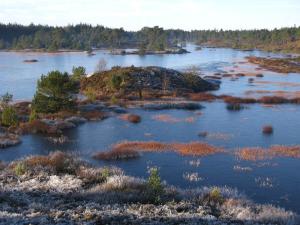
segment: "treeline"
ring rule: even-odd
[[[283,50],[295,52],[300,52],[300,27],[285,28],[270,30],[244,30],[234,31],[212,30],[199,30],[187,31],[176,29],[165,30],[157,26],[152,28],[146,27],[136,32],[126,31],[122,28],[118,29],[113,29],[102,26],[94,26],[86,24],[72,25],[61,27],[34,25],[25,26],[17,24],[0,24],[0,49],[13,49],[17,50],[28,49],[39,49],[49,51],[55,51],[59,49],[86,50],[90,50],[93,48],[116,48],[137,47],[143,50],[162,50],[176,46],[181,43],[190,42],[194,42],[203,45],[208,45],[216,47],[226,47],[246,49],[251,49],[255,48],[267,50]]]
[[[242,49],[259,49],[271,51],[279,51],[296,52],[300,52],[300,27],[292,27],[290,28],[286,28],[270,30],[262,29],[264,30],[253,30],[231,31],[216,30],[208,31],[191,31],[189,38],[191,40],[195,40],[199,44],[217,47],[226,47]]]
[[[16,24],[0,24],[0,49],[14,49],[18,50],[27,49],[42,49],[48,51],[55,51],[59,49],[90,50],[93,48],[112,48],[135,47],[142,45],[147,49],[152,50],[160,50],[172,46],[176,43],[185,39],[185,32],[180,30],[170,30],[166,31],[159,27],[145,28],[137,32],[126,31],[122,28],[118,29],[113,29],[100,26],[93,26],[85,24],[73,25],[62,27],[57,27],[34,25],[25,26]]]

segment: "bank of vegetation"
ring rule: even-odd
[[[126,31],[122,28],[117,29],[113,29],[102,26],[92,26],[87,24],[71,25],[63,27],[57,27],[37,25],[33,25],[25,26],[17,24],[0,24],[0,49],[7,49],[18,50],[31,49],[45,51],[56,51],[60,49],[79,50],[85,50],[89,51],[95,48],[126,48],[131,47],[139,49],[140,55],[148,51],[162,51],[175,46],[183,47],[185,42],[193,42],[202,45],[214,47],[225,47],[242,49],[246,50],[259,49],[270,51],[300,52],[300,27],[294,27],[269,30],[239,30],[235,31],[231,30],[200,30],[186,31],[178,29],[173,29],[165,30],[157,26],[153,27],[145,27],[136,32]]]

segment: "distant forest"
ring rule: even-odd
[[[162,50],[183,44],[187,42],[192,42],[201,45],[215,47],[227,47],[247,50],[254,49],[259,49],[273,51],[300,52],[300,27],[285,28],[270,30],[240,30],[234,31],[212,30],[195,30],[191,31],[177,30],[172,29],[166,30],[157,26],[152,28],[146,27],[136,32],[126,31],[122,28],[118,29],[113,29],[102,26],[94,26],[85,24],[73,25],[63,27],[59,27],[36,25],[25,26],[17,24],[0,24],[0,49],[20,50],[29,49],[48,51],[56,51],[61,49],[78,50],[91,50],[95,48],[126,48],[131,47],[150,50]]]

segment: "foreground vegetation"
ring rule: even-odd
[[[169,47],[176,46],[180,43],[191,42],[195,42],[202,45],[207,45],[215,47],[226,47],[243,49],[247,50],[256,49],[260,49],[270,51],[300,52],[300,28],[296,27],[268,30],[243,30],[239,31],[207,30],[194,30],[189,32],[177,29],[165,30],[157,26],[152,28],[146,27],[136,32],[131,32],[121,29],[112,29],[101,26],[93,26],[85,24],[71,25],[64,27],[56,27],[37,25],[32,25],[26,26],[15,24],[0,24],[0,49],[37,49],[49,51],[56,51],[60,49],[87,50],[94,48],[120,48],[133,47],[138,48],[140,53],[142,54],[149,50],[159,51],[167,49]]]
[[[40,224],[56,224],[60,223],[69,224],[96,224],[156,224],[160,223],[167,224],[255,224],[297,224],[297,217],[294,213],[269,205],[261,205],[253,203],[235,190],[219,187],[204,187],[197,189],[190,189],[184,190],[175,188],[162,182],[157,168],[150,168],[148,180],[127,176],[120,169],[111,167],[94,168],[80,159],[62,152],[54,152],[47,156],[33,156],[17,161],[12,162],[8,165],[1,163],[0,170],[1,185],[0,190],[0,224],[17,224],[21,223]]]

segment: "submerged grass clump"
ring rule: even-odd
[[[223,151],[223,149],[213,146],[203,142],[178,143],[165,143],[153,141],[146,142],[138,141],[131,142],[125,141],[120,143],[113,145],[109,151],[96,153],[94,158],[98,159],[107,160],[113,160],[122,159],[135,158],[139,157],[138,152],[162,152],[171,151],[175,152],[184,156],[205,156],[215,154]]]

